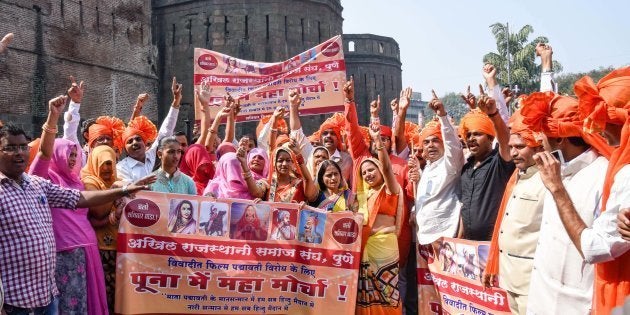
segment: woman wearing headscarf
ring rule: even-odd
[[[116,256],[117,240],[118,222],[122,213],[122,203],[117,201],[90,208],[89,210],[88,217],[96,232],[105,278],[107,298],[107,303],[109,308],[109,312],[113,314],[115,289]],[[102,145],[94,148],[88,156],[87,163],[81,171],[81,178],[86,190],[103,190],[110,189],[117,179],[116,164],[116,154],[112,148],[106,145]]]
[[[380,127],[377,123],[373,123],[370,128],[370,135],[374,142],[375,148],[378,153],[378,160],[371,158],[364,159],[359,165],[357,177],[357,196],[359,208],[359,212],[363,214],[364,219],[361,266],[359,272],[359,279],[356,314],[401,314],[402,310],[398,285],[399,263],[398,236],[401,230],[403,214],[403,200],[402,191],[393,173],[389,156],[380,138]],[[379,279],[380,275],[387,275],[388,279]]]
[[[237,157],[236,153],[230,152],[224,154],[219,160],[215,176],[208,184],[204,191],[204,195],[208,196],[212,196],[216,198],[232,198],[245,199],[249,200],[254,199],[251,194],[242,171],[241,163]],[[252,177],[249,174],[248,180]]]
[[[180,171],[192,178],[195,183],[197,190],[197,194],[201,196],[209,181],[209,180],[213,178],[215,174],[215,168],[208,152],[204,146],[200,144],[194,144],[189,146],[185,153],[181,164],[180,165]]]
[[[88,208],[66,209],[58,209],[52,208],[51,213],[57,254],[55,275],[57,288],[59,289],[59,311],[63,314],[69,313],[84,314],[108,314],[104,277],[98,250],[96,235],[88,219]],[[55,139],[55,134],[47,131],[47,127],[42,131],[41,144],[28,173],[47,179],[61,187],[84,190],[84,186],[79,176],[81,165],[81,149],[79,145],[69,140],[63,139]],[[61,112],[62,105],[58,108],[51,108],[46,126],[56,126]],[[62,97],[51,100],[51,104],[56,101],[66,102]]]
[[[319,190],[319,193],[317,198],[311,205],[317,208],[324,209],[329,212],[352,211],[356,211],[358,207],[358,204],[354,194],[348,187],[341,170],[337,163],[331,160],[324,160],[319,166],[317,173],[316,179]]]
[[[266,179],[268,175],[268,160],[267,155],[263,149],[255,148],[251,150],[249,154],[246,153],[246,149],[244,147],[240,147],[237,152],[236,157],[239,162],[240,166],[238,170],[240,171],[246,188],[248,189],[251,199],[256,198],[263,198],[269,189],[269,185]]]

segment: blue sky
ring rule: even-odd
[[[493,0],[463,1],[443,0],[437,1],[415,0],[342,0],[344,23],[344,33],[370,33],[394,38],[400,46],[403,72],[403,86],[410,86],[416,91],[422,92],[424,101],[430,97],[430,91],[433,87],[440,96],[448,92],[463,92],[468,84],[475,86],[483,80],[481,73],[483,55],[490,51],[496,51],[496,44],[488,26],[496,22],[509,23],[511,31],[516,31],[527,23],[535,29],[530,39],[540,36],[547,36],[554,51],[554,58],[561,62],[565,72],[580,72],[611,65],[617,67],[630,64],[630,19],[627,15],[630,10],[630,1],[588,1],[584,0],[568,1],[539,0],[519,1],[510,0],[498,1]]]

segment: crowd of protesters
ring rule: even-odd
[[[149,94],[140,94],[127,123],[115,116],[80,117],[81,101],[90,88],[72,78],[66,94],[50,99],[47,118],[35,140],[12,123],[0,128],[0,273],[3,312],[7,314],[113,314],[115,286],[117,235],[124,205],[133,192],[145,189],[159,192],[306,204],[329,212],[350,211],[364,214],[356,314],[417,314],[416,246],[427,246],[444,236],[491,242],[488,264],[481,278],[484,287],[499,286],[507,291],[510,308],[514,314],[607,314],[630,294],[630,66],[615,70],[596,83],[587,76],[575,83],[575,98],[556,94],[550,45],[540,44],[535,49],[542,62],[541,91],[515,98],[496,82],[497,68],[487,63],[481,71],[485,81],[477,96],[468,91],[462,97],[471,109],[456,125],[435,93],[428,105],[436,115],[422,127],[405,120],[412,91],[408,87],[389,103],[394,118],[392,127],[379,123],[380,97],[369,104],[355,104],[353,78],[344,84],[345,112],[332,115],[309,137],[302,128],[298,111],[303,99],[296,89],[288,93],[289,108],[280,107],[261,121],[255,133],[235,139],[236,117],[241,109],[239,101],[228,94],[215,118],[210,116],[211,89],[205,84],[194,90],[195,106],[203,114],[191,140],[176,128],[183,88],[173,77],[171,106],[159,128],[141,113]],[[196,222],[183,214],[169,222],[169,230],[182,233]],[[296,232],[278,223],[271,232],[272,239],[294,239]],[[370,126],[359,126],[356,106],[370,106]],[[0,41],[0,54],[7,48],[13,38],[12,33]],[[262,232],[251,231],[241,239],[257,240]],[[219,138],[220,121],[227,121],[223,138]],[[178,214],[192,209],[182,202]],[[62,138],[57,127],[63,122]],[[510,102],[517,110],[510,114]]]

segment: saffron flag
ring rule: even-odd
[[[223,96],[229,93],[236,99],[240,100],[241,110],[235,121],[251,121],[260,120],[263,115],[271,114],[278,105],[288,108],[287,91],[292,88],[298,89],[302,96],[304,101],[299,110],[300,115],[322,114],[343,111],[343,96],[342,89],[346,78],[344,56],[341,36],[338,35],[302,53],[282,62],[272,63],[264,63],[240,59],[211,50],[196,48],[194,54],[194,84],[196,88],[205,83],[211,85],[213,97],[210,102],[210,113],[213,118],[219,110],[223,100]],[[195,118],[200,119],[201,113],[196,109]]]
[[[360,225],[363,217],[352,212],[330,213],[308,207],[300,210],[298,204],[270,203],[254,203],[250,200],[228,199],[211,200],[206,197],[149,192],[141,192],[125,206],[119,230],[116,281],[116,298],[115,313],[123,314],[353,314],[355,308],[360,254]]]

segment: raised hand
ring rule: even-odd
[[[288,145],[289,149],[297,156],[297,155],[301,155],[301,149],[298,145],[298,143],[295,137],[290,137]]]
[[[505,99],[506,104],[508,104],[512,101],[514,97],[514,92],[509,88],[507,87],[502,90],[502,93]]]
[[[380,135],[380,124],[376,122],[372,122],[369,127],[369,134],[376,146],[378,147],[382,146],[382,143]]]
[[[353,76],[351,76],[349,81],[346,81],[343,88],[344,96],[347,102],[354,102],[354,83]]]
[[[469,107],[471,109],[475,109],[476,107],[476,103],[477,101],[475,95],[471,93],[470,89],[470,85],[468,85],[466,94],[461,94],[461,97],[464,101]]]
[[[403,110],[407,110],[410,105],[412,95],[412,91],[413,92],[411,87],[408,87],[401,91],[399,99],[400,105],[399,109],[402,111]]]
[[[380,116],[379,115],[379,114],[381,103],[380,95],[378,95],[377,98],[377,100],[373,100],[370,104],[370,110],[371,116],[375,118]]]
[[[397,115],[399,110],[399,105],[397,97],[390,102],[390,107],[394,115]]]
[[[441,100],[439,99],[434,90],[432,90],[432,94],[433,98],[428,104],[431,109],[439,116],[442,117],[447,115],[443,104]]]
[[[288,98],[289,102],[293,109],[294,108],[298,108],[301,104],[303,100],[299,92],[299,90],[295,89],[290,89],[289,92]]]
[[[497,71],[494,65],[488,63],[484,65],[482,73],[485,79],[487,80],[491,78],[495,78]]]
[[[65,105],[67,101],[67,96],[63,95],[61,95],[55,98],[54,98],[49,101],[49,112],[57,117],[59,117],[62,113],[64,109]]]
[[[14,34],[12,33],[7,33],[0,41],[0,54],[3,53],[13,40],[14,36]]]
[[[240,163],[244,170],[247,165],[247,153],[246,149],[242,146],[239,146],[239,148],[237,150],[236,156]]]
[[[278,121],[285,116],[285,112],[286,112],[285,108],[281,106],[277,106],[272,115],[272,119],[274,120],[274,124],[277,120]]]
[[[205,106],[209,106],[211,95],[212,90],[209,83],[207,82],[203,82],[199,88],[195,89],[195,93],[200,103],[205,107]]]
[[[477,103],[478,108],[483,112],[490,116],[494,116],[497,112],[496,101],[492,98],[487,95],[484,90],[482,85],[480,83],[479,87],[480,91],[480,95],[478,100]]]
[[[182,95],[183,85],[177,83],[176,77],[174,77],[173,76],[171,89],[172,91],[174,101],[173,102],[173,107],[179,108],[179,105],[181,101],[182,97]]]
[[[535,52],[536,50],[536,55],[541,57],[541,62],[542,70],[543,72],[552,70],[552,59],[553,51],[551,46],[547,44],[543,43],[539,43],[536,45]]]
[[[73,102],[79,104],[82,102],[82,98],[84,94],[84,83],[82,80],[78,85],[76,82],[74,77],[70,76],[69,78],[71,82],[71,87],[67,90],[67,94]]]

